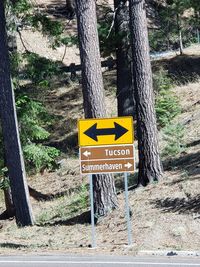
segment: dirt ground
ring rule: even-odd
[[[132,212],[131,222],[133,243],[133,247],[127,247],[127,230],[125,216],[125,205],[123,193],[118,196],[119,204],[119,208],[97,224],[96,231],[97,242],[98,248],[91,250],[91,227],[89,223],[85,223],[88,208],[83,209],[71,217],[70,212],[73,201],[76,201],[77,195],[76,188],[80,194],[79,189],[82,183],[87,183],[87,177],[81,177],[79,174],[78,158],[63,159],[60,169],[56,172],[49,173],[45,172],[42,176],[38,174],[37,176],[29,177],[29,184],[34,188],[44,194],[50,194],[63,193],[62,197],[54,198],[50,201],[37,201],[32,199],[33,210],[38,222],[36,226],[18,229],[15,224],[15,220],[9,221],[3,221],[0,233],[1,243],[0,241],[1,254],[36,253],[64,252],[68,253],[91,254],[95,253],[106,254],[128,254],[132,255],[141,250],[199,250],[200,234],[199,235],[200,213],[199,207],[200,203],[200,149],[199,136],[200,132],[199,117],[194,115],[199,112],[199,104],[195,104],[200,97],[198,86],[199,82],[182,87],[177,87],[175,90],[180,99],[182,104],[186,109],[184,113],[180,115],[179,120],[186,122],[187,132],[186,140],[188,145],[183,154],[173,160],[173,164],[170,165],[170,170],[166,170],[162,181],[144,188],[140,187],[134,191],[129,191],[129,201]]]
[[[18,228],[14,220],[1,221],[0,236],[0,254],[24,254],[28,253],[35,254],[61,253],[86,254],[111,254],[134,255],[139,251],[144,250],[199,250],[200,238],[200,138],[200,80],[173,88],[174,92],[178,96],[184,112],[175,119],[184,125],[185,129],[184,141],[186,149],[176,157],[171,159],[163,159],[165,168],[164,178],[158,183],[152,184],[145,188],[141,186],[135,190],[129,191],[129,203],[132,213],[131,219],[133,246],[127,247],[127,229],[125,215],[124,193],[118,194],[119,207],[107,217],[98,221],[96,228],[97,248],[91,250],[91,224],[87,223],[89,200],[85,206],[84,190],[88,191],[88,178],[79,174],[78,150],[76,125],[77,119],[83,116],[81,90],[80,84],[76,83],[60,87],[48,93],[45,99],[45,103],[54,114],[63,116],[59,123],[54,126],[50,142],[61,149],[60,168],[54,172],[45,172],[28,178],[29,185],[46,196],[51,193],[51,200],[45,200],[45,198],[41,201],[31,198],[33,209],[37,224],[32,227]],[[43,37],[36,33],[33,34],[28,30],[23,32],[27,45],[36,52],[55,60],[62,58],[64,48],[53,51],[48,49],[48,45],[39,46],[38,44],[43,43]],[[109,112],[108,116],[116,116],[116,100],[113,91],[106,90],[106,102]],[[78,63],[79,59],[78,50],[72,47],[66,50],[65,64]],[[194,54],[200,56],[200,45],[192,48]],[[1,195],[0,206],[0,213],[4,210],[3,194]],[[105,82],[109,81],[110,72],[105,72]],[[79,211],[75,210],[77,205],[81,207]],[[188,55],[193,52],[186,50]]]

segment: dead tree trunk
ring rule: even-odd
[[[82,85],[84,104],[83,102],[84,107],[85,117],[88,118],[98,118],[105,117],[106,113],[105,105],[105,101],[101,68],[101,63],[100,56],[98,35],[97,31],[96,10],[96,0],[76,0],[77,14],[79,43],[81,60],[82,68]],[[94,204],[95,212],[97,216],[102,216],[106,215],[109,211],[117,207],[117,200],[113,178],[111,175],[105,175],[93,175],[94,193]]]

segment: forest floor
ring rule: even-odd
[[[52,172],[45,171],[36,175],[28,176],[28,184],[41,194],[40,199],[30,198],[36,220],[36,225],[32,227],[18,228],[14,219],[0,222],[0,254],[23,254],[27,253],[36,254],[62,253],[95,254],[111,254],[134,255],[143,250],[199,250],[200,236],[199,228],[200,224],[200,88],[199,68],[200,60],[200,46],[197,45],[185,50],[185,56],[177,56],[157,61],[154,66],[162,65],[168,69],[169,73],[175,75],[178,85],[172,89],[179,99],[182,107],[182,112],[171,124],[179,123],[185,127],[181,143],[183,147],[180,153],[174,157],[162,158],[165,170],[163,178],[160,182],[129,191],[129,201],[132,212],[131,222],[132,230],[133,246],[127,246],[127,233],[123,187],[123,177],[119,175],[115,176],[118,193],[119,208],[114,211],[106,218],[100,219],[96,227],[97,248],[91,250],[91,226],[88,220],[89,216],[88,176],[80,176],[78,155],[77,132],[77,119],[83,118],[81,87],[79,81],[67,83],[63,82],[57,84],[43,96],[44,102],[50,112],[56,115],[61,119],[52,127],[52,134],[49,142],[60,149],[62,153],[59,160],[60,168]],[[109,116],[117,116],[115,89],[115,71],[104,71],[104,78],[106,93],[106,104]],[[48,47],[36,45],[42,43],[43,39],[38,35],[38,42],[35,41],[35,32],[32,36],[28,31],[23,33],[23,37],[33,46],[33,51],[45,55],[54,60],[61,60],[63,51],[59,49],[51,53]],[[77,51],[70,48],[67,52],[68,59],[66,59],[65,64],[75,63],[79,62]],[[5,211],[3,194],[1,194],[0,211]],[[161,130],[160,139],[162,148],[166,145],[163,138],[164,134]],[[135,183],[135,174],[129,178],[129,186]],[[180,83],[185,78],[184,85]],[[193,81],[189,78],[194,77]]]

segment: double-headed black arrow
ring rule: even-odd
[[[83,133],[92,139],[96,141],[98,141],[98,136],[107,135],[115,135],[115,140],[119,139],[122,136],[128,131],[127,129],[115,122],[114,123],[114,128],[100,128],[102,129],[97,128],[97,123],[96,123],[89,128]]]

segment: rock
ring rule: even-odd
[[[173,231],[171,231],[173,236],[178,237],[182,237],[187,234],[187,232],[185,228],[186,227],[180,226],[178,227],[171,230]]]

